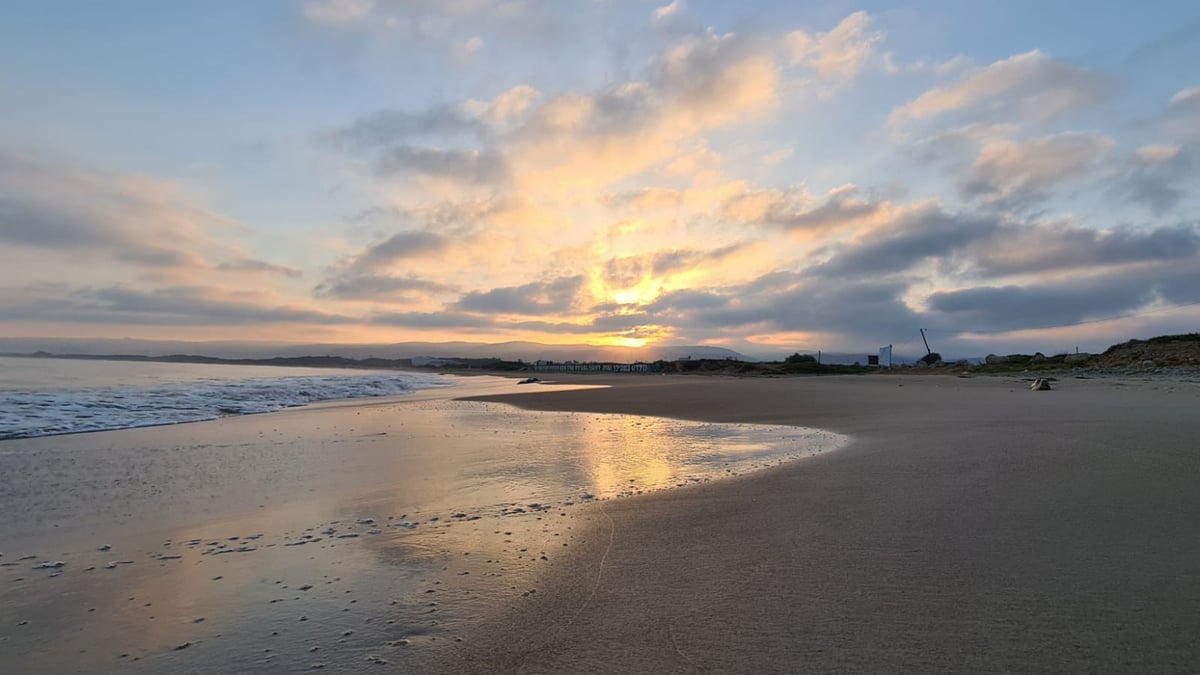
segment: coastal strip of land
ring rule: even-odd
[[[795,672],[812,671],[933,672],[1194,672],[1200,669],[1200,587],[1193,579],[1200,562],[1200,414],[1200,385],[1182,380],[1058,380],[1051,391],[1031,391],[1020,377],[962,379],[951,377],[717,378],[596,376],[576,380],[612,388],[488,397],[532,409],[659,415],[708,421],[807,425],[853,436],[844,450],[745,477],[590,506],[586,531],[533,598],[488,618],[439,664],[447,672]]]

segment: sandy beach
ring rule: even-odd
[[[1198,564],[1200,386],[1197,382],[1063,379],[1049,392],[1031,392],[1018,377],[895,376],[772,379],[689,376],[571,376],[556,381],[600,387],[565,389],[484,379],[456,391],[469,400],[444,402],[435,392],[398,402],[333,404],[214,422],[5,442],[1,459],[22,472],[3,483],[7,518],[0,530],[0,654],[8,672],[388,672],[795,672],[799,671],[1184,672],[1200,669],[1200,588],[1191,581]],[[835,452],[798,453],[799,461],[758,463],[717,480],[685,478],[691,466],[656,441],[693,432],[662,418],[747,425],[797,425],[826,431],[802,438]],[[473,475],[441,474],[440,454],[477,452],[481,436],[527,455],[525,464],[481,464]],[[588,490],[529,505],[541,484],[532,469],[579,474]],[[615,450],[570,445],[607,434],[618,442]],[[90,465],[79,451],[98,449],[119,460]],[[401,439],[419,439],[423,454],[400,456]],[[463,508],[461,498],[482,491],[475,503],[494,507]],[[574,452],[593,464],[555,463]],[[67,563],[62,569],[30,569],[56,559]],[[622,453],[638,462],[620,469]]]
[[[1194,382],[1065,379],[1048,392],[1030,392],[1018,378],[900,377],[756,379],[656,378],[576,378],[614,388],[502,399],[535,409],[632,412],[721,421],[805,424],[848,434],[855,440],[843,450],[793,465],[699,487],[597,505],[582,540],[533,602],[483,623],[443,667],[446,672],[504,672],[1194,672],[1200,668],[1200,588],[1193,579],[1200,562],[1200,456],[1200,387]]]

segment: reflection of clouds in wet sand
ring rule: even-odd
[[[53,518],[43,518],[36,536],[6,536],[7,547],[27,545],[67,562],[56,577],[29,569],[37,560],[0,568],[0,657],[19,671],[70,671],[87,661],[93,673],[124,668],[154,672],[195,669],[252,672],[259,669],[353,668],[368,660],[402,663],[420,651],[454,643],[465,627],[491,608],[531,600],[555,559],[572,544],[587,502],[705,480],[839,445],[841,438],[801,429],[723,427],[655,418],[521,411],[506,405],[425,399],[386,405],[326,408],[167,429],[150,429],[107,436],[64,437],[32,448],[43,455],[74,456],[77,475],[61,475],[59,489],[78,494],[57,504]],[[98,496],[120,501],[122,486],[107,485],[99,496],[94,477],[112,475],[127,461],[153,468],[154,490],[136,485],[117,519],[88,511]],[[223,461],[233,457],[235,474],[227,482],[212,479]],[[110,551],[95,551],[100,542],[112,544]],[[186,474],[199,466],[203,480]],[[105,562],[132,561],[107,569]],[[10,534],[24,527],[8,523]]]

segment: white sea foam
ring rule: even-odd
[[[371,371],[331,371],[325,374],[238,378],[236,369],[224,368],[218,377],[206,377],[154,383],[150,385],[123,384],[115,386],[68,388],[42,388],[34,386],[0,386],[0,439],[20,438],[209,420],[224,416],[271,412],[321,401],[400,395],[414,390],[449,385],[449,380],[430,374]],[[135,364],[139,369],[155,364]]]

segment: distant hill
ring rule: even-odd
[[[735,351],[720,347],[697,345],[656,345],[639,348],[586,345],[553,345],[518,341],[499,343],[448,342],[408,342],[388,344],[356,344],[244,342],[227,341],[199,342],[122,339],[27,338],[0,338],[0,354],[31,354],[39,351],[54,354],[148,356],[154,357],[183,354],[229,359],[259,359],[309,357],[337,357],[353,359],[410,359],[416,357],[437,357],[537,361],[644,362],[663,360],[671,361],[683,358],[753,360]]]
[[[1091,359],[1087,365],[1105,368],[1195,366],[1200,366],[1200,333],[1190,333],[1155,337],[1145,340],[1132,340],[1111,346],[1103,353]]]

